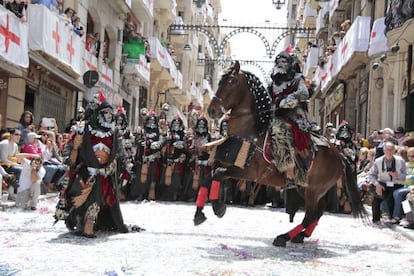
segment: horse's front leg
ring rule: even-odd
[[[222,201],[219,200],[220,194],[220,187],[222,182],[226,177],[227,168],[218,167],[214,172],[212,178],[212,182],[210,192],[210,199],[214,213],[218,218],[222,218],[225,214],[226,210],[226,204]]]

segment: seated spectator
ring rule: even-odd
[[[401,127],[397,127],[397,128],[394,132],[395,137],[398,142],[399,143],[397,144],[401,146],[406,134],[404,128],[400,126]]]
[[[40,146],[42,149],[43,165],[46,171],[46,174],[43,180],[47,189],[48,187],[50,191],[55,189],[60,190],[66,171],[66,166],[62,162],[62,157],[58,153],[56,142],[55,133],[52,131],[41,131]]]
[[[406,219],[407,217],[408,224],[405,226],[403,227],[410,229],[414,229],[414,187],[413,185],[408,195],[407,194],[407,199],[409,202],[410,206],[410,210],[406,215]]]
[[[372,219],[373,223],[380,223],[381,213],[380,206],[383,201],[386,202],[389,211],[394,210],[394,203],[393,192],[402,187],[405,180],[407,171],[405,161],[399,156],[395,155],[395,146],[391,141],[385,142],[383,147],[384,155],[375,159],[374,163],[370,172],[370,181],[375,187],[375,191],[372,206]],[[389,213],[390,220],[393,214]]]
[[[36,210],[39,194],[40,196],[40,184],[46,172],[42,165],[42,161],[40,157],[31,160],[24,158],[22,162],[23,163],[23,167],[19,183],[19,185],[16,197],[16,206],[25,209]]]
[[[17,128],[11,128],[9,138],[1,141],[0,144],[0,165],[10,174],[14,174],[18,183],[19,182],[22,169],[20,162],[22,158],[39,157],[39,154],[23,153],[19,152],[17,143],[20,139],[21,133]],[[16,186],[14,187],[9,187],[9,195],[11,199],[15,199]]]
[[[26,153],[37,154],[41,155],[42,151],[42,150],[37,139],[39,139],[41,136],[34,132],[29,132],[27,135],[27,141],[23,146],[22,144],[21,153]]]
[[[12,2],[7,2],[5,6],[5,7],[13,13],[19,18],[21,22],[25,22],[27,21],[26,14],[26,9],[27,7],[23,0],[15,0]]]
[[[410,147],[407,151],[407,155],[409,159],[409,160],[406,164],[407,170],[406,181],[405,179],[404,187],[398,189],[393,192],[394,203],[393,216],[391,223],[395,224],[399,224],[403,216],[402,201],[403,201],[407,198],[406,197],[414,185],[414,147]]]

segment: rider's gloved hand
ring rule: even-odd
[[[281,109],[282,108],[290,109],[296,107],[298,103],[298,100],[296,99],[287,97],[287,98],[281,100],[280,105]]]

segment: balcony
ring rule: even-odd
[[[163,0],[161,1],[154,1],[154,7],[157,11],[157,17],[159,17],[159,20],[166,23],[167,26],[171,25],[174,21],[177,15],[176,8],[177,5],[176,0]]]
[[[316,9],[312,8],[308,2],[305,5],[303,13],[303,27],[315,27],[316,23],[317,12]]]
[[[28,6],[27,14],[28,20],[28,42],[30,50],[39,52],[43,57],[51,62],[75,79],[79,78],[82,73],[82,58],[84,55],[84,45],[78,35],[74,33],[69,23],[42,5],[32,4]]]
[[[320,49],[316,47],[310,47],[308,50],[308,52],[306,62],[304,65],[304,70],[303,70],[305,78],[312,78],[318,65],[318,64]]]
[[[144,21],[148,20],[152,20],[154,15],[154,1],[150,0],[132,0],[131,10],[137,17]]]
[[[335,78],[340,74],[342,79],[346,79],[349,75],[354,74],[355,70],[360,66],[367,63],[369,60],[367,55],[370,33],[370,17],[358,16],[342,40],[333,54],[327,58],[327,62],[322,68],[318,68],[315,73],[315,81],[321,85],[321,89],[326,90]]]
[[[177,68],[172,58],[165,47],[162,46],[158,38],[154,37],[150,37],[149,39],[151,50],[151,72],[150,76],[152,84],[154,79],[154,81],[158,86],[159,90],[171,90],[173,95],[181,95],[183,86],[183,78],[181,72]]]
[[[339,56],[338,60],[339,62],[338,64],[341,75],[349,75],[353,74],[357,67],[358,67],[362,64],[366,64],[369,60],[367,54],[370,38],[370,30],[371,18],[367,16],[357,16],[354,21],[350,28],[335,51]]]
[[[138,59],[133,59],[127,58],[123,69],[123,73],[124,75],[128,75],[134,78],[136,77],[137,78],[143,81],[144,83],[149,84],[150,78],[150,63],[148,63],[145,56],[144,55],[140,55]]]
[[[315,26],[316,24],[316,29],[315,34],[316,32],[316,37],[320,37],[321,33],[323,32],[327,32],[328,27],[327,24],[328,19],[327,16],[329,16],[329,7],[328,3],[321,3],[322,8],[319,11],[317,16]]]

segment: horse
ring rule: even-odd
[[[215,179],[223,180],[228,178],[248,180],[275,187],[283,187],[286,180],[286,174],[278,170],[276,166],[266,160],[263,153],[265,137],[272,120],[280,120],[280,118],[273,118],[270,100],[270,96],[259,79],[254,74],[240,69],[240,65],[238,61],[222,76],[217,89],[207,109],[210,118],[217,119],[226,114],[230,114],[228,125],[228,139],[239,140],[250,143],[253,149],[249,155],[246,166],[238,166],[215,159],[219,164],[213,175]],[[366,211],[360,199],[355,176],[351,167],[346,158],[342,156],[335,146],[317,146],[312,163],[307,172],[306,185],[303,189],[298,189],[305,201],[305,215],[302,222],[291,230],[274,238],[273,245],[279,247],[286,247],[287,242],[303,243],[305,238],[309,238],[313,232],[324,210],[326,202],[324,196],[336,183],[339,178],[345,176],[347,180],[347,188],[352,205],[352,213],[355,218],[366,220]],[[232,143],[223,144],[217,147],[232,147]]]

